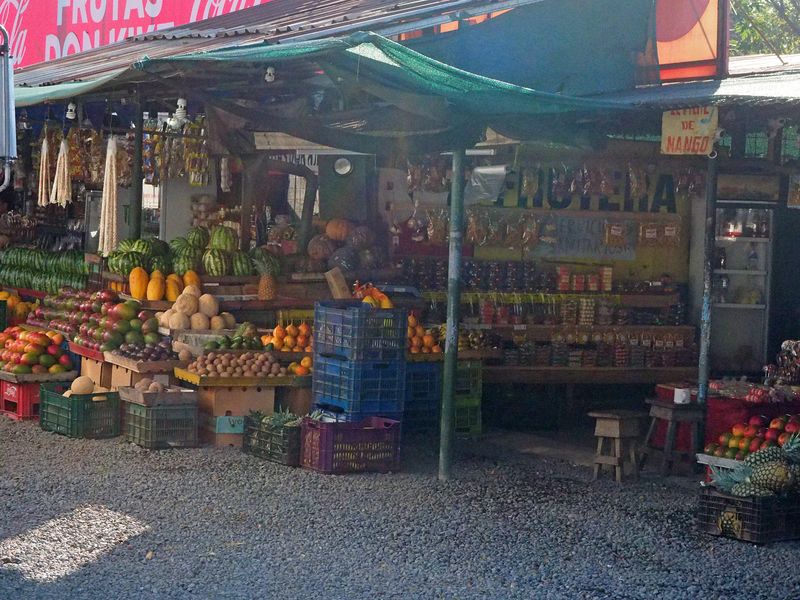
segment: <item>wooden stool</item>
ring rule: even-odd
[[[640,432],[640,419],[646,416],[645,412],[626,410],[611,410],[607,411],[594,411],[587,414],[596,419],[595,435],[598,441],[594,462],[594,469],[593,480],[597,479],[603,465],[611,465],[614,469],[616,482],[622,482],[625,462],[625,446],[627,445],[634,478],[638,479],[637,438]],[[610,454],[606,454],[603,447],[608,439]]]
[[[650,405],[649,413],[651,420],[645,440],[640,468],[643,468],[650,453],[660,450],[663,454],[662,464],[660,470],[662,476],[668,475],[675,460],[685,456],[693,460],[700,447],[700,425],[704,420],[704,406],[696,404],[678,404],[658,399],[649,399],[645,401]],[[675,449],[678,425],[680,423],[690,423],[691,429],[691,447],[689,451],[679,451]],[[667,430],[663,450],[651,447],[652,438],[659,420],[667,421]]]

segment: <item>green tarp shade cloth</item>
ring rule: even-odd
[[[15,106],[19,108],[40,104],[46,102],[70,99],[99,89],[121,74],[124,70],[118,70],[101,77],[85,81],[32,87],[20,86],[15,87]]]
[[[404,92],[439,104],[445,111],[461,117],[467,116],[490,117],[494,115],[540,115],[550,113],[605,111],[631,108],[629,103],[579,98],[538,91],[474,74],[439,62],[376,34],[362,32],[348,37],[290,44],[244,46],[201,53],[193,53],[160,59],[143,59],[134,66],[142,71],[157,73],[178,67],[190,79],[192,68],[218,70],[220,79],[224,81],[226,65],[238,62],[263,66],[291,60],[312,60],[335,71],[337,77],[346,77],[348,85],[361,85],[371,93],[390,103],[395,103],[393,92]],[[408,102],[400,108],[409,110]]]

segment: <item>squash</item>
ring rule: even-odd
[[[210,330],[221,330],[226,328],[226,324],[224,318],[218,315],[210,317]]]
[[[71,382],[70,391],[74,394],[90,394],[94,392],[95,386],[91,378],[87,376],[79,376]]]
[[[348,220],[336,218],[338,219],[332,219],[326,224],[325,235],[332,240],[341,242],[345,241],[354,225]]]
[[[159,301],[163,299],[165,294],[165,280],[161,277],[152,277],[149,282],[146,289],[146,299],[149,301]]]
[[[234,316],[229,312],[221,312],[220,315],[224,321],[225,327],[223,328],[229,329],[233,329],[236,325],[236,321]]]
[[[168,279],[166,282],[165,294],[166,300],[171,302],[175,302],[181,294],[181,285],[172,279]]]
[[[185,286],[182,292],[183,293],[192,295],[198,298],[201,296],[201,292],[199,286],[195,284],[190,284]]]
[[[190,321],[191,329],[196,331],[205,330],[209,330],[209,318],[204,314],[200,312],[191,315]]]
[[[204,294],[198,299],[199,307],[199,311],[207,317],[210,318],[219,314],[219,303],[213,295],[209,294]]]
[[[166,311],[162,313],[161,317],[158,318],[159,324],[162,327],[169,328],[169,321],[171,317],[176,312],[172,307]]]
[[[198,312],[199,306],[198,298],[188,293],[184,292],[176,300],[173,307],[175,311],[183,314],[189,317]]]
[[[169,319],[169,328],[173,330],[183,330],[190,329],[191,325],[190,319],[188,315],[176,311]]]
[[[147,289],[149,281],[149,277],[146,271],[141,267],[136,267],[129,273],[129,284],[131,296],[138,300],[144,300],[147,295]]]
[[[200,279],[197,273],[193,270],[187,270],[183,275],[183,282],[184,286],[196,285],[199,288],[201,284]]]

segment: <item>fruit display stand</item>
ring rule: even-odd
[[[69,351],[76,355],[81,357],[81,375],[87,376],[98,385],[109,389],[111,385],[112,365],[105,361],[105,356],[103,352],[81,346],[73,342],[68,342]]]

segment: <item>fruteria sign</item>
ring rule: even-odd
[[[226,14],[264,4],[270,0],[0,0],[0,21],[9,32],[16,68],[54,59],[110,44],[131,37]]]
[[[718,114],[717,107],[696,107],[684,109],[667,111],[662,114],[661,153],[669,155],[707,155],[711,153],[718,126]]]

